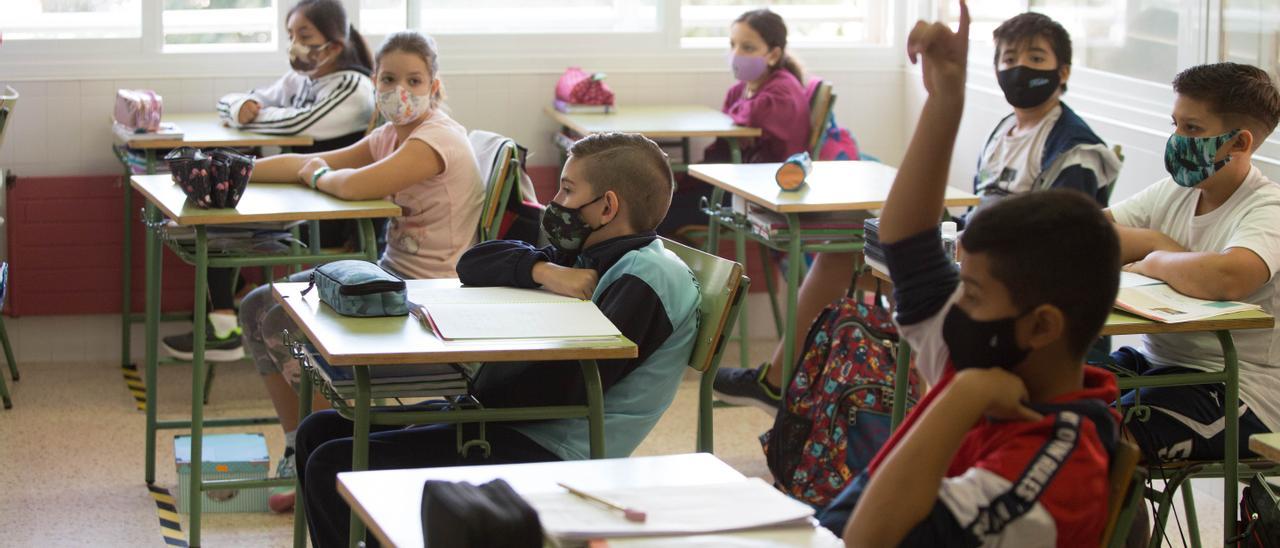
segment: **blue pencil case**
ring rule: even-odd
[[[376,264],[359,260],[344,260],[328,263],[317,267],[312,271],[310,284],[303,294],[314,288],[319,290],[320,299],[341,315],[359,317],[399,316],[408,315],[406,283],[400,278]]]

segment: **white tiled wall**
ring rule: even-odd
[[[237,78],[120,80],[28,81],[9,82],[22,94],[0,153],[0,164],[21,176],[112,174],[120,169],[110,151],[111,141],[109,124],[116,88],[150,88],[163,95],[167,112],[210,112],[219,95],[271,83],[272,76]],[[534,165],[552,165],[558,161],[548,138],[556,128],[542,112],[542,107],[551,101],[557,74],[482,74],[446,75],[442,77],[453,116],[469,129],[484,129],[510,135],[536,153],[531,161]],[[901,126],[903,100],[901,71],[894,69],[847,71],[821,71],[821,75],[833,83],[838,94],[837,119],[854,133],[866,150],[894,164],[900,156],[906,136]],[[610,72],[608,82],[618,95],[620,104],[698,103],[718,107],[732,81],[727,73],[642,73]]]

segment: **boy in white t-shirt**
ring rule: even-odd
[[[1276,286],[1276,273],[1280,271],[1280,186],[1266,178],[1251,162],[1252,154],[1280,122],[1280,94],[1267,73],[1255,67],[1230,62],[1196,66],[1181,72],[1172,83],[1177,95],[1172,114],[1176,129],[1166,147],[1165,164],[1170,176],[1106,211],[1117,226],[1127,270],[1163,280],[1179,292],[1201,299],[1242,301],[1260,305],[1269,314],[1280,312],[1280,293]],[[1141,402],[1153,408],[1148,421],[1132,421],[1127,425],[1149,460],[1218,459],[1223,458],[1223,386],[1201,385],[1141,389]],[[1232,333],[1239,360],[1239,435],[1241,456],[1251,455],[1246,442],[1251,434],[1280,430],[1280,325],[1270,330],[1241,330]],[[1120,366],[1148,375],[1223,369],[1224,355],[1214,333],[1144,335],[1141,352],[1125,346],[1111,356]],[[1136,395],[1130,392],[1121,400],[1130,405]]]

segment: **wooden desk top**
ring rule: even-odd
[[[650,138],[720,137],[755,137],[761,135],[761,129],[735,125],[730,117],[716,109],[701,105],[672,105],[668,106],[652,105],[619,107],[615,112],[607,114],[563,113],[550,106],[544,107],[544,112],[558,123],[581,135],[608,132],[640,133]]]
[[[183,134],[182,139],[160,140],[129,140],[125,143],[129,148],[140,149],[165,149],[183,146],[206,147],[306,146],[313,145],[313,138],[307,135],[273,135],[248,132],[224,126],[216,113],[189,113],[164,115],[162,121],[178,125]]]
[[[169,174],[136,175],[131,178],[131,185],[138,190],[167,216],[182,226],[229,224],[259,222],[285,222],[289,221],[396,217],[402,214],[401,207],[388,200],[345,201],[319,191],[310,189],[298,184],[274,184],[250,182],[236,209],[202,209],[188,203],[186,196]]]
[[[339,473],[338,480],[340,494],[369,527],[370,531],[386,546],[419,547],[423,545],[420,510],[422,487],[426,480],[463,481],[478,484],[501,478],[521,494],[560,492],[557,482],[571,481],[574,486],[590,489],[604,489],[666,485],[675,486],[702,485],[730,482],[743,479],[741,474],[710,454],[694,453],[680,455],[543,463],[356,472]],[[789,529],[725,535],[725,539],[754,540],[749,546],[843,546],[827,531],[819,527]],[[680,537],[652,539],[631,539],[617,546],[668,546],[682,543]],[[733,545],[708,541],[719,536],[706,535],[686,538],[690,545],[705,546]]]
[[[895,168],[877,162],[859,161],[813,161],[813,168],[802,187],[795,191],[785,191],[776,186],[775,175],[781,163],[743,164],[701,164],[689,166],[689,175],[773,211],[781,213],[860,211],[879,209],[883,207],[897,172]],[[971,193],[948,187],[945,196],[945,205],[949,207],[977,205],[980,199]]]
[[[474,341],[442,341],[425,325],[413,315],[395,317],[359,318],[343,316],[319,301],[318,291],[311,291],[306,296],[300,295],[308,283],[275,283],[273,295],[331,365],[339,366],[469,362],[529,361],[634,358],[639,354],[636,345],[624,337],[580,340],[534,339],[505,339]],[[427,291],[461,287],[458,279],[408,280],[409,300],[425,303]]]
[[[1256,453],[1273,462],[1280,463],[1280,433],[1269,433],[1265,434],[1255,434],[1249,438],[1249,448]]]
[[[1274,318],[1262,311],[1249,311],[1226,315],[1198,321],[1175,323],[1164,323],[1144,318],[1119,310],[1113,309],[1106,321],[1100,335],[1104,336],[1146,334],[1209,332],[1225,330],[1269,329],[1274,326]],[[878,268],[872,267],[872,275],[880,280],[891,281],[888,275]]]

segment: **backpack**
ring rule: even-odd
[[[1280,547],[1280,508],[1275,491],[1261,474],[1256,474],[1249,480],[1249,485],[1243,488],[1240,503],[1240,519],[1237,525],[1240,542],[1238,546],[1252,548]]]
[[[832,112],[828,116],[823,135],[819,138],[818,149],[818,160],[825,161],[867,160],[872,158],[861,153],[856,140],[847,128],[839,127]]]
[[[768,465],[778,487],[792,497],[819,508],[823,507],[845,488],[849,481],[868,465],[881,447],[889,438],[896,366],[897,330],[877,291],[873,305],[849,295],[830,303],[812,324],[805,339],[800,361],[792,379],[784,392],[782,404],[772,429],[760,437]],[[909,404],[913,404],[919,395],[915,372],[910,375]]]

